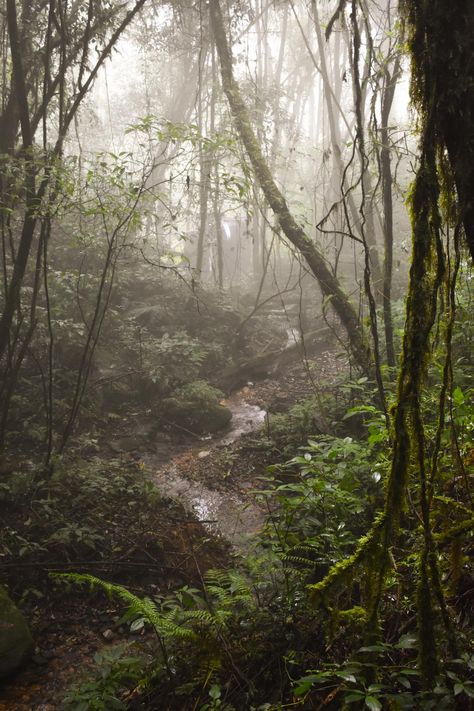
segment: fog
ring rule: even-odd
[[[446,1],[382,0],[30,0],[2,0],[0,46],[2,60],[0,118],[0,600],[0,708],[21,711],[277,711],[284,708],[463,708],[472,695],[472,480],[472,273],[463,252],[464,236],[474,254],[472,89],[473,13]]]
[[[131,31],[118,42],[110,61],[102,69],[79,119],[81,146],[86,153],[129,151],[150,170],[154,163],[153,173],[147,180],[147,199],[152,191],[159,192],[159,200],[146,206],[147,217],[141,230],[150,251],[151,236],[158,254],[182,254],[196,277],[199,231],[203,229],[201,281],[245,290],[258,289],[273,236],[274,220],[254,179],[243,174],[241,161],[248,161],[239,146],[215,148],[216,155],[200,156],[200,145],[187,143],[184,126],[194,125],[204,141],[215,136],[235,140],[229,110],[220,87],[218,59],[209,34],[209,23],[201,7],[145,7]],[[314,27],[314,9],[302,3],[279,6],[258,4],[232,16],[232,50],[236,80],[240,83],[252,115],[255,131],[277,181],[296,216],[311,237],[320,243],[329,261],[337,260],[340,279],[353,290],[361,280],[364,256],[359,243],[339,234],[352,232],[346,224],[345,205],[351,201],[349,221],[354,221],[361,204],[360,161],[353,159],[355,112],[350,29],[346,18],[319,47]],[[370,250],[383,261],[383,198],[379,172],[381,112],[384,91],[383,72],[393,66],[398,52],[393,2],[364,18],[359,61],[363,85],[363,127],[367,153],[365,173],[371,193],[364,196]],[[414,142],[410,125],[406,58],[401,60],[400,72],[396,77],[388,130],[395,187],[394,229],[396,233],[394,281],[400,295],[403,289],[409,228],[404,201],[412,173]],[[153,136],[153,127],[147,132],[148,154],[143,155],[143,137],[128,129],[146,116],[158,124],[169,121],[180,126],[182,145],[165,146]],[[278,249],[263,290],[271,289],[271,279],[285,279],[293,261],[280,234]],[[331,14],[330,7],[322,5],[317,14],[323,33]],[[222,275],[218,273],[217,240],[223,243]],[[78,146],[71,134],[68,150],[74,152]],[[347,168],[345,183],[341,191],[341,171]],[[208,181],[201,176],[202,160]],[[342,155],[335,156],[335,140]],[[329,83],[324,84],[323,69]]]

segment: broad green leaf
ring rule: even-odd
[[[370,710],[371,711],[380,711],[381,708],[382,710],[382,705],[380,701],[378,701],[374,696],[370,696],[370,695],[365,697],[365,704]]]

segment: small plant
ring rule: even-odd
[[[212,386],[204,380],[196,380],[181,387],[173,393],[173,397],[183,401],[190,401],[196,404],[205,405],[218,403],[225,395],[218,389]]]
[[[280,450],[284,453],[289,454],[293,452],[306,441],[308,437],[317,435],[319,430],[316,416],[320,409],[320,402],[310,398],[293,406],[287,413],[270,415],[268,423],[268,437],[275,448]]]
[[[130,656],[130,645],[126,643],[105,648],[97,652],[94,656],[95,671],[69,690],[63,700],[64,711],[125,711],[127,705],[124,697],[127,689],[141,682],[144,678],[147,665],[147,660],[142,656]]]

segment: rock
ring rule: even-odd
[[[31,657],[34,649],[34,643],[28,626],[22,614],[9,597],[5,588],[0,586],[0,678],[6,677],[12,674],[21,668],[24,663]]]
[[[114,632],[110,629],[106,629],[102,634],[103,638],[107,640],[108,641],[112,640],[114,637]]]
[[[45,655],[41,654],[42,653],[38,653],[33,655],[32,660],[33,663],[39,666],[44,666],[48,664],[48,660]]]
[[[133,435],[124,436],[116,440],[109,441],[109,445],[112,450],[117,453],[128,452],[132,452],[143,447],[145,441],[143,435],[137,434],[131,434]]]
[[[174,398],[170,398],[163,402],[166,419],[178,426],[197,434],[212,433],[222,429],[227,426],[232,418],[232,413],[227,407],[217,404],[210,403],[204,404],[188,401],[182,401]]]
[[[197,455],[199,459],[203,459],[208,457],[210,455],[210,451],[208,450],[202,450]]]

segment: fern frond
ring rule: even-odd
[[[154,601],[147,597],[140,598],[122,586],[106,581],[89,574],[61,573],[53,576],[77,584],[87,584],[92,588],[100,587],[110,596],[116,596],[128,605],[127,617],[131,618],[142,617],[152,626],[160,637],[167,638],[195,638],[195,633],[191,629],[184,627],[177,619],[180,609],[176,607],[165,613],[161,612]]]
[[[309,568],[314,568],[315,564],[313,560],[299,556],[293,555],[285,555],[282,559],[284,562],[295,563],[303,565]]]

